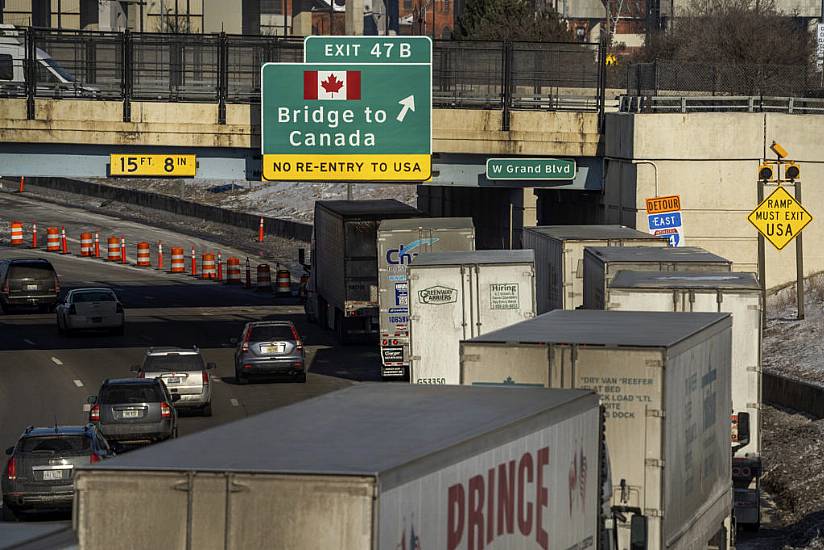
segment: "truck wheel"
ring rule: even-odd
[[[316,319],[319,326],[324,329],[328,329],[327,309],[327,301],[320,296],[317,296],[316,301],[316,305],[317,309],[316,314]]]
[[[7,522],[14,522],[18,520],[17,514],[7,505],[2,505],[2,521]]]
[[[339,343],[345,345],[350,343],[348,332],[346,329],[346,319],[342,311],[336,308],[335,311],[335,317],[334,322],[335,330]]]

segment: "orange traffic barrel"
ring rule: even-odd
[[[23,224],[20,222],[12,222],[10,228],[11,226],[11,245],[18,246],[23,244]]]
[[[81,256],[92,256],[93,250],[93,237],[92,233],[88,232],[82,232],[80,238],[80,250]]]
[[[56,227],[48,227],[47,230],[47,251],[59,252],[61,248],[60,235],[60,230]]]
[[[241,274],[240,259],[236,257],[229,257],[227,260],[227,284],[241,284]]]
[[[290,273],[288,269],[279,268],[276,273],[276,294],[283,295],[291,295],[291,278]]]
[[[142,267],[151,267],[150,254],[150,244],[147,242],[139,242],[137,245],[137,266]]]
[[[184,249],[181,247],[171,247],[171,273],[185,273],[185,264]]]
[[[216,270],[215,255],[211,253],[202,253],[201,279],[216,279]]]
[[[271,290],[271,277],[270,266],[267,264],[259,264],[257,267],[257,291],[266,291]]]
[[[108,238],[107,243],[107,260],[110,261],[116,262],[121,260],[121,239],[117,237],[113,236]]]

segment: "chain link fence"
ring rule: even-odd
[[[821,75],[807,65],[699,64],[686,64],[665,62],[631,64],[626,67],[626,89],[628,95],[647,96],[749,96],[820,97],[822,88]]]

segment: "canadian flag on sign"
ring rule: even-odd
[[[304,71],[304,99],[309,100],[361,100],[361,71]]]

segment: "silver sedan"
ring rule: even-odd
[[[110,288],[81,288],[70,290],[56,308],[58,331],[62,334],[67,334],[81,330],[109,330],[119,335],[123,335],[125,324],[125,316],[124,309],[116,295]]]

